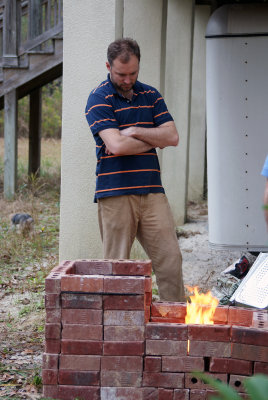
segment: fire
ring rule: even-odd
[[[186,287],[191,293],[195,293],[191,297],[190,295],[191,303],[187,302],[187,311],[185,319],[185,323],[190,324],[214,324],[213,319],[214,314],[217,306],[219,302],[217,298],[213,297],[210,291],[205,294],[198,291],[198,287]]]

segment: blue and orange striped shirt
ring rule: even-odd
[[[119,196],[129,194],[143,194],[164,192],[161,180],[159,163],[156,151],[154,148],[144,153],[132,155],[107,155],[105,152],[105,144],[97,132],[107,129],[113,128],[121,130],[130,126],[136,126],[148,128],[152,127],[156,127],[173,120],[161,95],[155,88],[137,81],[133,88],[133,95],[132,100],[126,99],[118,93],[112,83],[108,74],[107,80],[103,82],[95,89],[90,93],[85,110],[88,123],[96,142],[96,157],[97,155],[95,203],[99,197]]]

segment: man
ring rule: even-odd
[[[262,174],[265,178],[266,176],[266,181],[264,193],[264,211],[266,223],[267,229],[268,232],[268,154],[267,156],[262,170]]]
[[[136,41],[126,38],[117,40],[108,46],[106,67],[109,73],[107,79],[90,93],[86,108],[86,116],[96,143],[97,166],[96,173],[97,177],[96,184],[95,202],[98,202],[99,224],[104,250],[104,257],[112,259],[128,259],[134,239],[137,238],[152,261],[161,300],[170,301],[184,301],[184,290],[181,265],[182,259],[176,235],[171,211],[161,183],[159,163],[155,147],[163,148],[169,146],[177,146],[179,139],[177,129],[161,95],[155,88],[137,81],[139,70],[140,50]]]

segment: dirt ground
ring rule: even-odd
[[[37,371],[37,377],[41,372],[43,346],[39,335],[44,336],[44,332],[40,331],[37,327],[42,327],[44,323],[44,310],[37,311],[36,313],[32,313],[30,318],[26,316],[20,320],[20,326],[8,331],[8,335],[5,335],[3,329],[1,336],[1,344],[2,352],[0,352],[1,362],[0,366],[1,368],[0,373],[4,379],[5,384],[0,386],[0,398],[7,399],[41,399],[41,384],[39,390],[31,383],[27,383],[24,378],[27,374],[27,370]],[[205,202],[201,204],[190,204],[188,211],[188,222],[184,225],[178,228],[179,236],[179,242],[183,257],[183,272],[185,285],[194,286],[199,286],[202,292],[206,292],[214,286],[220,273],[240,257],[240,253],[236,252],[222,251],[217,251],[210,249],[208,241],[208,229],[207,206]],[[8,315],[12,316],[16,311],[17,306],[21,299],[10,295],[8,296],[0,297],[0,317]],[[21,297],[25,303],[35,301],[34,293],[22,293]],[[34,336],[32,326],[37,326],[36,333],[36,341]],[[16,384],[11,385],[15,380]]]
[[[210,248],[208,238],[208,226],[207,203],[205,202],[199,204],[190,204],[188,208],[188,222],[179,228],[179,242],[183,258],[183,268],[184,284],[191,286],[198,286],[202,292],[206,292],[211,289],[215,285],[220,273],[237,260],[239,259],[242,253],[238,251],[216,250],[214,248]]]

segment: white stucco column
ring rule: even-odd
[[[141,52],[141,59],[139,76],[139,80],[145,83],[153,86],[160,90],[161,70],[161,59],[162,53],[161,49],[162,27],[162,14],[163,0],[137,0],[133,1],[125,0],[124,5],[124,36],[133,38],[138,42]]]
[[[206,41],[205,36],[206,28],[211,11],[210,10],[210,6],[195,6],[194,38],[193,53],[192,81],[191,104],[190,133],[189,162],[188,195],[188,200],[199,202],[203,198],[204,186],[205,152],[206,130]]]
[[[163,85],[163,80],[162,61],[165,57],[164,50],[162,44],[164,32],[163,31],[166,21],[164,20],[166,16],[163,14],[164,0],[137,0],[133,1],[129,0],[124,0],[124,37],[130,37],[136,40],[140,46],[141,54],[140,70],[138,78],[140,81],[155,87],[160,91],[162,91]],[[131,258],[143,259],[147,258],[146,254],[137,240],[134,241],[131,253]],[[161,150],[159,153],[159,160],[161,164]]]
[[[190,107],[191,74],[192,56],[193,13],[193,4],[191,0],[168,0],[167,19],[166,48],[165,90],[164,95],[169,109],[174,119],[178,129],[180,137],[180,142],[177,148],[165,148],[162,155],[162,177],[164,186],[171,205],[176,224],[179,225],[184,224],[186,211],[186,200],[188,176],[188,159],[189,137]]]
[[[63,11],[64,28],[63,53],[63,100],[62,149],[62,173],[60,223],[60,259],[101,258],[102,252],[97,217],[97,204],[93,203],[95,184],[95,169],[96,165],[95,144],[85,117],[85,106],[90,91],[102,81],[106,79],[107,73],[105,65],[107,47],[120,33],[122,25],[122,12],[123,2],[119,0],[113,1],[75,0],[65,0]]]

